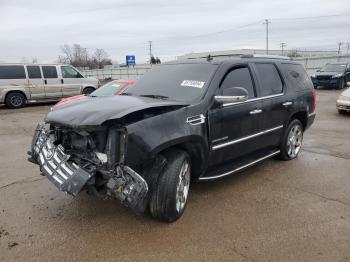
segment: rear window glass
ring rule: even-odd
[[[283,89],[283,84],[280,77],[275,65],[271,63],[256,63],[255,65],[259,79],[260,80],[262,96],[267,96],[282,93]]]
[[[313,85],[310,78],[307,74],[303,66],[298,64],[288,64],[286,63],[281,65],[286,75],[287,79],[291,84],[294,87],[300,90],[303,89],[311,88],[314,86]]]
[[[0,66],[0,79],[25,79],[26,77],[25,73],[24,66],[16,65],[12,65],[14,66]]]
[[[42,67],[44,78],[57,78],[57,71],[55,66],[42,66]]]
[[[38,66],[27,66],[28,77],[31,79],[40,79],[41,77],[40,67]]]

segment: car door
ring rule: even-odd
[[[70,66],[60,66],[62,81],[61,79],[62,85],[62,93],[63,97],[67,97],[81,94],[82,80],[83,76],[74,68]]]
[[[61,89],[62,84],[60,79],[58,77],[57,68],[58,67],[54,66],[49,65],[51,66],[42,66],[42,70],[44,79],[45,95],[46,99],[57,99],[62,98],[62,87]]]
[[[222,95],[226,88],[237,87],[243,87],[248,91],[249,97],[248,101],[243,102],[224,104],[220,106],[212,108],[209,112],[209,122],[211,150],[210,165],[218,164],[222,162],[251,152],[259,148],[259,140],[256,136],[259,132],[258,119],[262,104],[261,100],[257,99],[257,94],[251,71],[248,65],[240,65],[229,70],[222,81],[216,95]]]
[[[286,95],[286,88],[280,71],[275,63],[263,62],[254,62],[254,68],[258,81],[258,87],[261,95],[262,107],[262,111],[259,118],[259,124],[263,133],[264,133],[261,138],[261,146],[273,146],[279,144],[283,131],[286,119],[287,119],[291,109],[293,108],[293,104],[295,100],[290,94]]]
[[[45,96],[45,91],[44,82],[41,71],[40,66],[36,65],[28,65],[26,66],[28,77],[30,91],[30,95],[32,100],[40,99],[44,99],[46,95]]]

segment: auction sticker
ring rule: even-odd
[[[201,81],[191,80],[184,80],[181,84],[181,86],[186,86],[190,87],[203,88],[203,87],[205,83],[206,82]]]

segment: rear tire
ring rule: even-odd
[[[293,159],[297,157],[300,151],[302,143],[303,137],[303,126],[299,119],[293,119],[289,124],[287,129],[285,130],[280,147],[280,151],[279,158],[282,160],[289,160]]]
[[[7,95],[5,100],[5,104],[8,108],[13,109],[24,107],[26,103],[26,98],[22,93],[18,92],[11,92],[11,93]]]
[[[88,95],[95,91],[96,90],[92,87],[86,87],[83,91],[82,93],[85,95]]]
[[[180,218],[186,208],[190,184],[191,168],[190,159],[186,151],[174,149],[163,155],[167,158],[167,163],[158,178],[157,184],[152,191],[149,206],[150,213],[152,217],[165,222],[173,222]]]

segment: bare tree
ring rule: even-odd
[[[108,56],[107,52],[102,49],[96,49],[93,55],[91,57],[87,49],[78,44],[75,44],[71,47],[66,44],[61,47],[62,54],[57,58],[60,63],[65,63],[70,64],[77,67],[89,67],[90,69],[97,68],[103,68],[104,65],[112,64]]]
[[[35,64],[39,62],[38,61],[37,57],[32,57],[31,63]]]

